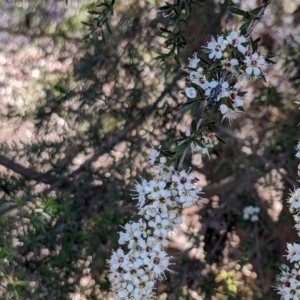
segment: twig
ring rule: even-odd
[[[177,169],[178,167],[179,172],[180,171],[183,165],[183,163],[187,153],[187,149],[185,150],[184,151],[182,155],[179,163]]]
[[[0,155],[0,165],[1,165],[23,176],[32,180],[33,180],[47,184],[50,184],[56,181],[57,179],[47,174],[41,173],[29,168],[26,168],[20,164],[15,162],[14,160],[10,159],[5,156],[1,154]]]
[[[245,36],[246,38],[250,37],[251,34],[253,30],[257,24],[260,20],[262,16],[263,16],[265,11],[267,7],[271,2],[271,0],[264,0],[262,1],[263,5],[261,9],[257,15],[258,19],[253,22],[246,35]]]
[[[255,236],[255,248],[257,259],[259,278],[260,276],[260,280],[262,280],[264,279],[263,274],[260,263],[261,263],[261,257],[262,259],[261,253],[259,247],[259,236],[257,223],[255,222],[254,226]]]
[[[187,148],[183,153],[182,155],[179,163],[177,169],[180,171],[183,165],[184,160],[187,154]],[[203,122],[206,111],[205,109],[204,109],[197,123],[197,128],[196,126],[197,130],[198,130],[202,123]]]

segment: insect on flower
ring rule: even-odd
[[[222,86],[219,82],[215,87],[211,89],[209,96],[207,98],[208,102],[209,102],[205,109],[206,110],[208,110],[212,108],[219,100],[219,96],[222,90]]]

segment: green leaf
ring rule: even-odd
[[[165,28],[161,27],[158,28],[163,32],[169,33],[173,33],[171,31]]]
[[[196,132],[197,130],[197,124],[196,120],[193,120],[191,124],[191,130],[192,132]]]
[[[194,142],[199,146],[202,148],[206,148],[204,147],[206,146],[197,139],[195,139]]]
[[[185,142],[175,147],[175,155],[179,155],[183,153],[188,147],[189,146],[189,142]]]
[[[207,124],[208,128],[207,128],[210,132],[214,132],[214,130],[212,126],[212,122]],[[215,123],[214,121],[213,123]]]
[[[227,99],[227,106],[234,111],[235,111],[235,108],[234,108],[232,103],[230,99]]]
[[[248,20],[246,21],[241,25],[239,29],[241,34],[244,35],[247,33],[247,30],[251,23],[251,20]]]
[[[199,54],[196,55],[201,59],[201,62],[199,63],[204,62],[205,65],[210,65],[210,64],[204,57]]]
[[[250,14],[254,16],[257,16],[260,11],[261,10],[263,6],[260,6],[256,8],[249,11]]]
[[[211,71],[217,68],[220,64],[220,60],[219,60],[215,62],[209,67],[208,71]]]
[[[179,134],[185,139],[186,139],[186,135],[185,132],[184,132],[180,130],[179,129]]]
[[[222,138],[220,136],[216,135],[216,137],[218,140],[218,141],[227,145],[229,144]]]
[[[177,113],[181,113],[181,114],[186,112],[191,111],[193,115],[194,114],[202,107],[200,106],[202,106],[200,101],[198,100],[200,99],[194,99],[196,100],[191,100],[187,102],[183,105],[183,108]]]
[[[248,93],[248,91],[238,91],[237,95],[241,97],[246,96],[244,95]]]
[[[270,59],[266,58],[265,61],[268,63],[272,64],[276,64],[276,62]]]
[[[169,56],[168,54],[161,54],[153,58],[157,60],[161,59],[162,60]]]
[[[165,156],[170,157],[174,156],[175,152],[171,150],[164,150],[160,149],[160,152]]]
[[[263,73],[262,73],[258,76],[261,77],[264,82],[267,83],[267,81]]]
[[[94,10],[89,10],[87,12],[90,14],[95,15],[99,15],[102,13]]]
[[[228,9],[231,13],[243,16],[248,19],[249,16],[248,16],[247,12],[238,8],[234,6],[229,6]]]

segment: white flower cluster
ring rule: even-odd
[[[258,207],[248,206],[244,208],[243,213],[243,219],[246,220],[250,220],[252,222],[257,222],[259,219],[258,215],[260,211],[260,208]]]
[[[200,138],[199,136],[198,140],[200,143],[201,144],[194,143],[196,142],[191,142],[190,147],[191,145],[191,151],[192,153],[196,153],[207,154],[209,157],[209,153],[208,149],[213,147],[213,146],[217,145],[219,141],[218,140],[215,133],[211,132],[202,132]],[[185,133],[187,137],[191,136],[191,131],[187,129]]]
[[[288,267],[286,271],[282,271],[280,279],[282,285],[276,288],[281,296],[281,299],[287,300],[294,299],[292,300],[300,299],[300,243],[287,243],[287,258],[290,263],[294,263],[294,267],[291,271]],[[299,236],[300,236],[300,187],[291,192],[290,196],[287,201],[289,207],[289,211],[293,214],[296,224],[294,228],[296,229]],[[296,157],[300,159],[300,140],[295,150],[297,150]],[[300,169],[298,165],[298,170]],[[299,170],[298,174],[299,175]]]
[[[246,79],[251,80],[255,79],[259,76],[264,76],[261,67],[267,64],[265,58],[256,51],[251,51],[250,43],[246,37],[238,34],[235,30],[229,33],[221,36],[218,36],[216,40],[213,36],[207,47],[203,47],[205,52],[209,54],[209,58],[216,60],[224,71],[228,72],[229,78]],[[238,91],[226,81],[222,79],[215,78],[207,79],[211,77],[210,72],[206,72],[205,68],[201,66],[201,60],[195,52],[189,60],[189,65],[183,70],[187,72],[191,86],[185,89],[185,93],[188,98],[194,99],[199,95],[205,94],[207,100],[213,97],[215,102],[218,103],[218,107],[223,119],[227,117],[230,123],[236,116],[236,112],[240,111],[244,102],[239,96]]]
[[[113,254],[108,262],[110,269],[109,277],[112,286],[111,290],[115,299],[132,299],[137,300],[141,299],[146,300],[154,296],[153,289],[156,282],[165,279],[164,271],[169,270],[170,261],[172,257],[167,255],[165,249],[168,244],[168,233],[183,221],[177,216],[175,209],[181,207],[186,207],[195,203],[199,198],[202,188],[195,184],[197,180],[194,173],[183,171],[178,172],[166,157],[160,157],[160,153],[159,148],[152,147],[149,158],[150,164],[154,166],[156,172],[155,179],[148,181],[142,178],[141,183],[137,183],[134,192],[133,199],[137,200],[137,206],[141,217],[139,221],[127,223],[124,227],[125,232],[120,232],[119,244],[123,245],[127,244],[128,252],[125,251],[120,248]]]

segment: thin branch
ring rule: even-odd
[[[15,162],[14,160],[10,159],[5,156],[0,154],[0,165],[1,165],[29,179],[33,180],[47,184],[51,184],[55,181],[58,179],[47,174],[41,173],[29,168],[26,168],[20,164]]]
[[[251,34],[253,30],[264,14],[267,7],[271,2],[271,0],[264,0],[262,1],[263,5],[261,9],[257,15],[258,19],[253,22],[246,35],[245,36],[246,38],[250,37]]]
[[[183,153],[179,163],[178,166],[178,171],[180,171],[183,165],[183,163],[187,153],[187,149],[185,149]]]

